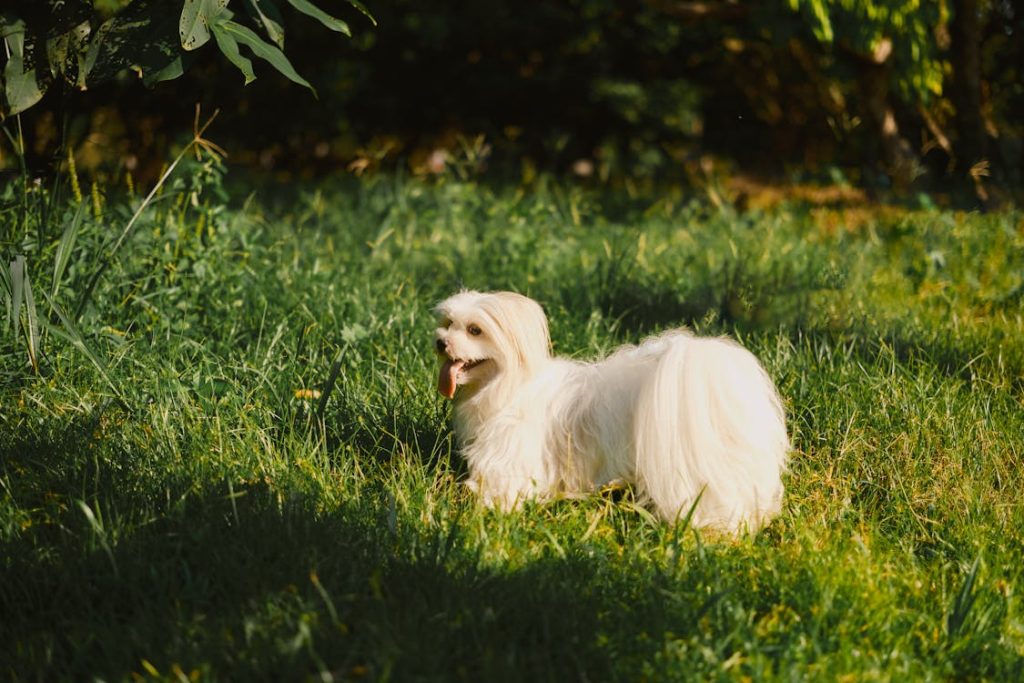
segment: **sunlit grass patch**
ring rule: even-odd
[[[694,203],[625,201],[554,184],[530,193],[449,182],[433,184],[376,178],[361,184],[227,207],[179,202],[173,193],[142,216],[134,239],[97,287],[77,324],[81,340],[47,332],[34,370],[19,334],[4,334],[0,412],[0,670],[14,678],[150,677],[395,679],[400,680],[767,678],[1015,678],[1024,673],[1024,619],[1020,602],[1024,517],[1019,498],[1024,441],[1023,241],[1020,216],[882,211],[843,231],[796,206],[746,213]],[[451,435],[448,405],[436,394],[431,305],[460,286],[518,289],[546,305],[557,352],[587,359],[671,325],[736,336],[764,362],[784,396],[794,447],[783,514],[756,538],[729,539],[658,523],[626,490],[606,491],[500,514],[480,509],[459,481],[464,471]],[[109,225],[87,218],[61,277],[56,298],[71,304],[90,275],[90,255]],[[55,251],[22,244],[35,283],[51,272]],[[112,223],[130,212],[113,198],[103,214]]]

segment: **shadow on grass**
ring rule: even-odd
[[[599,311],[607,317],[618,321],[626,330],[644,333],[670,326],[707,327],[753,331],[784,326],[807,326],[817,296],[836,289],[840,278],[830,267],[816,262],[791,264],[784,261],[767,266],[742,260],[728,261],[713,269],[694,255],[686,261],[656,272],[636,268],[631,250],[627,249],[602,258],[594,268],[580,275],[584,285],[557,286],[553,299],[570,311]]]
[[[459,477],[467,473],[466,463],[458,454],[452,429],[450,412],[445,402],[437,398],[436,409],[429,420],[414,419],[415,410],[399,404],[372,406],[354,404],[342,394],[338,395],[337,407],[326,415],[327,435],[327,451],[331,453],[346,452],[340,447],[344,445],[381,460],[386,460],[401,452],[412,453],[427,467],[443,466]]]
[[[710,334],[744,332],[780,331],[795,342],[802,338],[844,349],[848,355],[873,363],[886,353],[901,365],[912,367],[923,362],[945,376],[971,382],[980,376],[999,381],[1009,381],[1018,393],[1024,390],[1024,356],[1014,350],[1005,333],[997,328],[980,331],[965,328],[954,334],[940,323],[910,325],[881,323],[861,317],[844,320],[825,320],[816,298],[833,290],[833,284],[819,272],[795,274],[792,280],[773,278],[762,279],[740,272],[722,274],[714,281],[692,282],[684,292],[669,282],[640,277],[628,271],[617,272],[612,265],[597,269],[593,288],[568,287],[558,293],[558,298],[567,310],[600,310],[606,317],[616,320],[633,337],[668,327],[683,326]]]
[[[0,581],[1,643],[0,669],[17,679],[123,679],[150,666],[169,676],[175,664],[187,673],[196,667],[236,680],[295,680],[325,670],[341,677],[482,680],[606,680],[612,669],[612,651],[602,645],[601,631],[618,621],[607,617],[623,608],[617,587],[591,584],[602,570],[596,561],[582,558],[541,560],[513,572],[482,567],[478,552],[467,546],[459,527],[429,530],[410,528],[387,512],[387,506],[366,501],[326,514],[314,512],[313,502],[292,497],[283,503],[274,490],[256,487],[229,496],[215,493],[193,498],[160,519],[140,520],[128,536],[117,537],[89,527],[76,511],[59,521],[60,533],[45,544],[31,531],[3,545]],[[629,633],[611,634],[614,641]]]
[[[338,508],[325,511],[319,500],[261,483],[234,489],[185,481],[126,492],[121,487],[133,479],[116,458],[93,457],[73,431],[49,445],[80,453],[78,464],[64,470],[40,466],[46,443],[0,450],[4,473],[40,479],[12,496],[23,510],[53,503],[49,515],[33,509],[33,525],[4,531],[0,552],[0,672],[15,680],[123,680],[155,670],[165,679],[194,672],[234,680],[302,680],[328,672],[336,679],[601,681],[713,676],[736,657],[745,676],[804,670],[809,663],[854,646],[887,652],[893,649],[888,631],[867,632],[855,643],[834,634],[839,619],[862,625],[872,618],[857,607],[857,585],[823,583],[802,559],[776,556],[772,534],[760,536],[755,549],[740,544],[674,550],[678,565],[619,554],[616,543],[553,542],[529,561],[484,561],[482,548],[461,522],[459,509],[441,514],[441,523],[426,521],[420,510],[397,509],[385,484],[369,484]],[[992,648],[1001,625],[993,623],[969,637],[969,657],[956,671],[992,675],[1010,672],[1015,659],[1007,648]],[[780,607],[807,618],[766,632],[761,621]],[[638,517],[613,506],[608,528],[642,524]],[[76,502],[95,480],[104,482],[87,513]],[[509,549],[514,556],[531,547],[527,530]],[[532,526],[545,521],[523,513],[510,521]],[[755,572],[750,560],[765,553]]]

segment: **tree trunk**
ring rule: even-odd
[[[967,172],[976,164],[986,158],[986,141],[984,123],[981,108],[981,25],[978,0],[952,0],[953,16],[951,27],[951,58],[953,70],[952,86],[950,96],[955,109],[956,142],[954,146],[958,171]]]
[[[900,133],[894,112],[889,102],[889,73],[888,58],[892,51],[892,42],[884,39],[873,55],[855,53],[859,63],[858,85],[860,93],[862,110],[867,126],[878,141],[883,169],[890,177],[896,190],[905,190],[923,172],[920,159],[908,142]],[[876,149],[865,149],[865,161],[869,164],[876,164],[878,160]]]

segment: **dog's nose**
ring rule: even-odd
[[[438,338],[435,345],[438,352],[439,353],[443,354],[447,352],[447,343],[442,339]]]

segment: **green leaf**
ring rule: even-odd
[[[307,0],[287,0],[295,9],[307,15],[316,19],[329,29],[342,33],[347,36],[352,36],[347,23],[328,14],[317,7]]]
[[[316,96],[316,91],[309,82],[302,78],[295,70],[283,52],[274,46],[263,41],[252,30],[233,21],[223,21],[220,26],[238,41],[251,49],[255,55],[267,61],[285,76],[294,82],[309,88]]]
[[[83,219],[85,202],[81,202],[72,219],[68,221],[67,225],[57,246],[54,265],[53,281],[51,291],[51,298],[56,298],[61,280],[68,264]]]
[[[256,79],[253,69],[252,62],[247,58],[241,55],[238,44],[234,37],[225,29],[221,23],[211,26],[213,35],[219,48],[226,58],[234,64],[243,74],[245,78],[245,84],[247,85]]]
[[[30,362],[34,370],[38,373],[39,349],[40,344],[39,325],[39,320],[35,303],[35,299],[32,288],[30,279],[27,271],[25,273],[25,285],[24,294],[25,298],[26,318],[23,327],[26,336],[28,353]]]
[[[70,36],[67,32],[47,40],[46,44],[47,56],[51,75],[66,74],[67,70],[67,66],[70,62],[69,53]]]
[[[24,20],[16,19],[6,25],[3,37],[7,43],[11,58],[23,59],[24,55],[24,42],[26,29]]]
[[[144,72],[143,77],[143,81],[146,86],[151,87],[157,83],[172,80],[181,76],[184,72],[185,67],[183,57],[177,56],[162,69]]]
[[[38,82],[35,70],[30,68],[26,72],[25,22],[16,19],[7,25],[4,39],[10,54],[3,72],[4,92],[6,99],[6,115],[14,115],[26,110],[41,99],[44,91],[43,86]]]
[[[13,286],[10,266],[0,262],[0,300],[3,302],[8,321],[13,321]]]
[[[225,8],[229,0],[185,0],[179,22],[179,34],[181,45],[186,51],[197,49],[209,41],[211,36],[209,28]]]
[[[23,299],[23,294],[25,274],[25,257],[19,254],[10,264],[9,268],[11,284],[11,290],[12,312],[11,316],[12,328],[16,334],[20,318],[20,312]]]
[[[6,38],[15,33],[24,33],[24,23],[22,19],[11,12],[0,13],[0,39]]]
[[[101,25],[89,42],[84,41],[78,48],[78,72],[75,84],[82,90],[87,89],[87,78],[95,66],[106,38],[114,26],[113,20],[108,20]]]
[[[266,31],[268,36],[279,48],[284,49],[284,35],[283,22],[280,13],[272,0],[248,0],[248,4],[250,8],[250,13],[255,15],[263,26]]]
[[[37,80],[35,70],[25,71],[23,60],[12,54],[4,70],[5,94],[7,101],[7,115],[14,115],[26,110],[39,101],[43,95],[43,89]]]
[[[378,24],[376,20],[365,6],[358,0],[347,0],[351,6],[352,6],[360,12],[375,26]]]
[[[183,53],[178,36],[180,13],[170,4],[163,0],[134,0],[127,7],[104,23],[91,39],[86,55],[89,86],[111,80],[128,68],[141,75],[147,85],[182,75],[187,58],[193,53]]]

